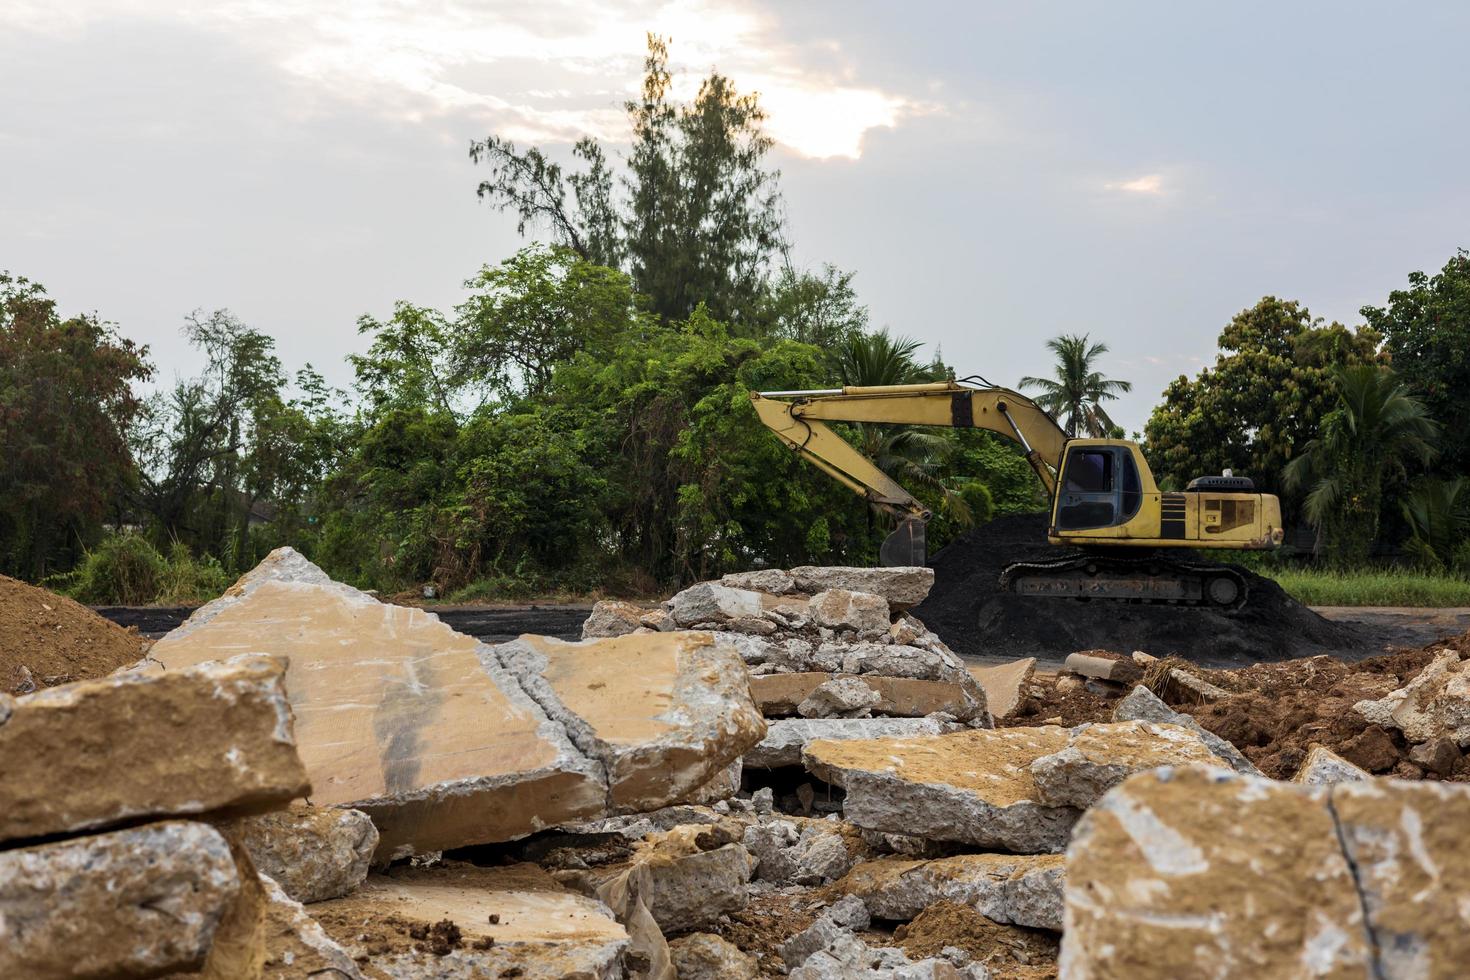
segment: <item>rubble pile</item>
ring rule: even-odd
[[[971,670],[912,613],[933,580],[926,569],[768,569],[690,587],[659,608],[599,602],[577,643],[527,635],[492,647],[455,632],[423,610],[380,604],[283,548],[158,643],[132,669],[0,702],[0,976],[442,979],[493,977],[997,980],[1335,975],[1452,977],[1470,953],[1470,851],[1459,841],[1470,814],[1470,787],[1452,785],[1470,745],[1470,674],[1458,645],[1355,667],[1313,660],[1217,672],[1147,655],[1081,650],[1054,676],[1030,660]],[[1330,738],[1307,744],[1287,773],[1282,739],[1254,744],[1229,724],[1277,698],[1299,739],[1349,723],[1395,747],[1388,769]],[[1308,716],[1286,692],[1331,706]],[[1385,780],[1409,761],[1425,780]]]

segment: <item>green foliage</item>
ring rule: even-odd
[[[1404,475],[1410,463],[1426,464],[1432,457],[1440,430],[1417,399],[1410,395],[1391,369],[1370,364],[1361,364],[1336,370],[1337,405],[1323,420],[1320,431],[1285,468],[1284,481],[1291,491],[1305,491],[1304,513],[1319,532],[1319,541],[1334,568],[1357,567],[1365,563],[1377,535],[1384,482],[1389,475]]]
[[[1436,473],[1448,478],[1470,475],[1470,426],[1451,424],[1460,420],[1470,402],[1470,251],[1460,248],[1432,278],[1419,271],[1409,274],[1409,289],[1392,291],[1385,307],[1366,306],[1360,311],[1370,326],[1381,333],[1396,371],[1437,420],[1447,425],[1441,439]]]
[[[1215,367],[1201,371],[1193,380],[1181,376],[1169,385],[1145,426],[1147,460],[1161,484],[1183,487],[1192,478],[1228,469],[1254,480],[1258,490],[1280,494],[1282,470],[1316,434],[1323,418],[1337,404],[1334,373],[1340,367],[1378,362],[1378,335],[1371,329],[1350,330],[1336,323],[1324,325],[1297,303],[1268,296],[1237,315],[1221,333]]]
[[[40,284],[0,272],[0,572],[36,579],[55,569],[69,567],[101,534],[105,519],[119,519],[119,502],[137,475],[127,439],[143,407],[131,385],[152,375],[146,349],[118,336],[112,326],[88,315],[62,319]]]
[[[1402,514],[1410,529],[1411,536],[1404,550],[1419,564],[1427,569],[1441,571],[1451,568],[1470,574],[1470,563],[1463,563],[1470,555],[1470,479],[1459,478],[1452,480],[1424,480],[1400,501]]]
[[[1041,393],[1035,399],[1038,405],[1062,420],[1062,426],[1070,438],[1084,434],[1096,438],[1104,437],[1117,428],[1101,404],[1131,390],[1131,382],[1108,379],[1095,369],[1095,362],[1110,349],[1105,343],[1091,343],[1088,335],[1062,335],[1048,341],[1047,346],[1056,357],[1055,378],[1051,379],[1028,376],[1021,379],[1021,388],[1039,388]]]
[[[123,533],[104,538],[97,546],[88,552],[82,562],[69,578],[71,595],[79,601],[99,605],[143,605],[152,603],[158,594],[166,572],[166,561],[147,539],[135,533]]]
[[[714,317],[740,328],[756,323],[767,300],[765,283],[771,264],[783,246],[777,172],[764,169],[764,157],[773,144],[762,128],[765,116],[755,95],[741,95],[729,79],[715,72],[703,81],[692,103],[672,103],[667,41],[650,34],[641,97],[625,104],[632,131],[632,146],[618,194],[602,148],[586,138],[573,151],[586,168],[570,176],[535,147],[520,153],[511,141],[493,135],[470,146],[471,159],[489,166],[491,176],[479,184],[478,193],[498,208],[516,212],[522,234],[530,224],[547,228],[553,239],[593,265],[625,269],[656,315],[668,322],[684,321],[701,303]]]
[[[1304,604],[1316,606],[1376,606],[1459,607],[1470,606],[1470,577],[1463,575],[1446,575],[1399,569],[1364,569],[1343,571],[1299,569],[1267,571],[1286,591]]]

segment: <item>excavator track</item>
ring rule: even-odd
[[[1134,557],[1083,554],[1047,560],[1019,562],[1009,565],[1000,575],[1001,588],[1020,595],[1079,600],[1099,600],[1201,606],[1230,610],[1241,608],[1246,602],[1248,589],[1245,577],[1232,567],[1153,556]]]

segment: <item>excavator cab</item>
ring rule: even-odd
[[[1118,526],[1132,520],[1138,513],[1143,503],[1143,487],[1139,469],[1128,444],[1082,443],[1070,443],[1062,461],[1053,524],[1058,531],[1077,531]]]

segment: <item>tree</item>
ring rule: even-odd
[[[1022,388],[1038,388],[1042,393],[1034,400],[1042,407],[1063,420],[1063,427],[1070,438],[1084,432],[1095,438],[1105,437],[1116,427],[1101,404],[1131,390],[1131,382],[1108,379],[1096,370],[1096,361],[1110,350],[1105,343],[1089,343],[1089,335],[1065,335],[1049,340],[1047,346],[1057,359],[1054,379],[1026,376],[1019,381]]]
[[[1220,334],[1216,362],[1192,379],[1182,376],[1170,383],[1145,426],[1146,449],[1150,465],[1162,483],[1182,488],[1192,478],[1228,469],[1253,478],[1259,490],[1282,492],[1281,471],[1317,433],[1322,419],[1338,402],[1333,372],[1340,367],[1379,362],[1377,333],[1371,329],[1350,330],[1337,323],[1325,325],[1297,302],[1268,297],[1236,315]]]
[[[1400,501],[1401,512],[1410,529],[1411,537],[1404,548],[1418,563],[1439,573],[1451,568],[1470,572],[1470,478],[1457,478],[1453,480],[1426,479]]]
[[[852,285],[853,273],[841,271],[830,265],[824,265],[820,273],[799,272],[788,263],[771,283],[759,313],[759,332],[834,351],[843,348],[852,338],[867,332],[869,310],[858,301]]]
[[[1470,403],[1470,251],[1460,248],[1432,278],[1419,271],[1409,274],[1409,289],[1392,291],[1385,307],[1364,306],[1361,311],[1370,326],[1382,334],[1395,370],[1423,402],[1433,417],[1445,425],[1435,470],[1447,478],[1470,474],[1470,427],[1456,424]]]
[[[143,407],[132,385],[152,376],[146,349],[119,336],[113,326],[87,314],[63,320],[41,284],[0,272],[0,571],[35,579],[70,564],[100,537],[104,519],[121,520],[118,504],[127,485],[137,478],[127,440]]]
[[[1319,532],[1319,544],[1327,549],[1329,561],[1337,567],[1357,567],[1366,561],[1378,533],[1384,479],[1392,473],[1405,474],[1409,463],[1426,464],[1433,455],[1439,427],[1429,418],[1423,404],[1411,396],[1393,370],[1369,363],[1339,369],[1333,374],[1338,403],[1323,420],[1321,430],[1285,468],[1284,477],[1288,488],[1306,493],[1303,511]]]
[[[648,297],[649,309],[665,321],[683,321],[702,303],[710,315],[740,328],[757,320],[770,267],[784,244],[777,172],[763,168],[772,141],[762,131],[765,116],[755,95],[740,95],[731,80],[714,72],[704,80],[691,104],[672,103],[667,41],[650,34],[641,97],[625,104],[633,132],[627,172],[615,183],[602,148],[590,138],[578,142],[572,153],[586,168],[568,176],[537,147],[519,151],[512,142],[494,135],[471,144],[469,157],[490,167],[490,177],[479,184],[478,195],[501,210],[515,211],[522,234],[530,224],[546,227],[555,243],[571,249],[588,262],[629,271],[638,292]]]

